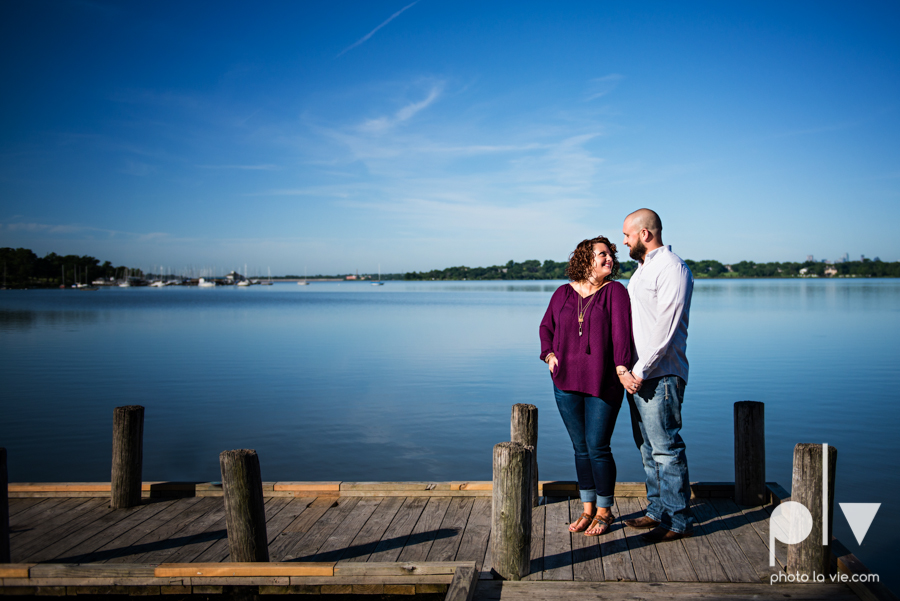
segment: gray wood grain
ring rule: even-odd
[[[542,580],[573,580],[571,533],[567,532],[570,521],[569,505],[568,498],[560,498],[548,497],[545,507],[544,554],[544,569],[542,575]]]

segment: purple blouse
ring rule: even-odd
[[[616,366],[621,365],[631,368],[634,362],[633,358],[632,325],[629,295],[625,287],[614,280],[593,295],[597,295],[585,313],[582,336],[578,336],[578,294],[569,283],[559,287],[554,293],[539,328],[542,361],[551,352],[555,353],[559,363],[552,376],[555,385],[561,390],[586,394],[614,402],[622,399],[624,391],[616,373]],[[588,296],[582,302],[583,307],[593,296]]]

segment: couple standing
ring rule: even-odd
[[[628,214],[623,225],[624,242],[639,265],[626,287],[615,281],[620,268],[615,245],[603,236],[581,242],[572,254],[565,274],[571,281],[555,291],[540,326],[541,358],[550,366],[557,405],[573,444],[577,477],[584,513],[570,524],[569,531],[597,537],[608,531],[615,518],[611,511],[617,472],[609,442],[625,391],[629,404],[635,441],[640,451],[646,476],[648,506],[644,516],[624,522],[629,526],[651,530],[642,536],[651,543],[691,536],[693,523],[690,507],[691,495],[684,441],[681,437],[681,407],[689,370],[685,352],[693,278],[688,266],[662,242],[662,225],[658,215],[647,208]]]

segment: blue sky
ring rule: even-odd
[[[543,259],[564,260],[580,239],[604,233],[619,242],[623,216],[642,205],[656,209],[664,220],[664,241],[685,258],[769,261],[842,256],[900,260],[894,229],[900,215],[900,4],[789,3],[419,2],[148,3],[59,0],[0,4],[0,245],[79,254],[142,267],[248,267],[250,272],[298,273],[391,272]]]

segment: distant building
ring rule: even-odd
[[[836,276],[838,273],[837,269],[833,266],[830,266],[825,269],[824,274],[827,278],[828,277]]]
[[[849,262],[849,253],[846,253],[846,251],[842,257],[841,256],[840,262],[844,263]]]
[[[810,254],[811,255],[807,255],[806,260],[808,262],[815,262],[815,260],[814,256]]]

